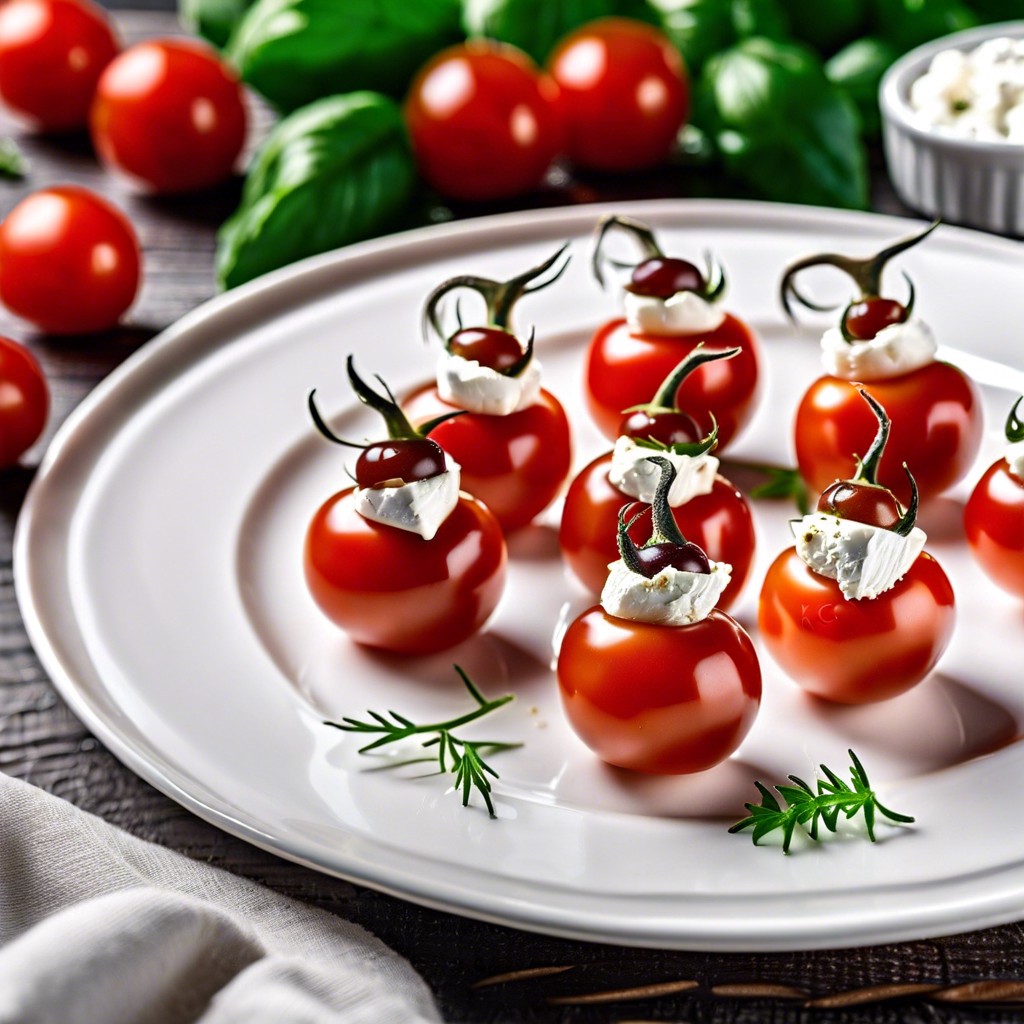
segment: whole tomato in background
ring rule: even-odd
[[[119,43],[103,10],[88,0],[10,0],[0,7],[0,98],[7,107],[43,131],[63,131],[85,127],[98,78],[118,52]]]
[[[964,520],[966,535],[973,555],[989,577],[1003,589],[1017,596],[1024,597],[1024,478],[1021,474],[1021,459],[1024,454],[1024,423],[1019,416],[1022,399],[1018,399],[1008,417],[1005,433],[1009,446],[1006,457],[999,459],[990,466],[976,485],[965,507]]]
[[[140,251],[135,232],[126,217],[111,203],[87,189],[68,185],[36,191],[17,204],[0,225],[0,300],[12,313],[53,334],[91,333],[113,327],[133,302],[140,283]]]
[[[513,47],[491,41],[475,40],[444,50],[424,66],[412,83],[404,111],[421,175],[445,196],[466,200],[490,200],[518,195],[539,185],[562,144],[562,128],[555,104],[558,88],[525,54]]]
[[[593,21],[566,36],[548,59],[547,66],[559,88],[558,101],[566,129],[566,155],[579,167],[608,172],[635,171],[654,167],[666,161],[689,112],[689,81],[681,55],[660,31],[642,22],[614,17]]]
[[[247,117],[242,88],[233,70],[207,44],[185,39],[150,40],[130,47],[112,61],[100,78],[90,115],[90,128],[96,151],[104,162],[158,193],[192,192],[213,186],[229,178],[245,142]]]
[[[739,349],[738,355],[726,361],[707,364],[687,377],[674,399],[676,406],[687,411],[705,434],[712,429],[712,415],[718,426],[718,448],[723,451],[753,413],[759,390],[760,345],[744,321],[726,312],[717,328],[659,335],[635,329],[625,318],[617,317],[598,328],[587,349],[585,368],[585,400],[595,423],[606,437],[615,440],[624,410],[647,401],[678,363],[702,344],[711,349]],[[721,268],[709,267],[706,274],[686,260],[665,256],[648,226],[622,216],[608,216],[600,222],[594,253],[595,277],[604,286],[602,267],[606,257],[602,246],[609,232],[616,229],[634,237],[644,257],[637,262],[623,291],[669,301],[689,292],[713,303],[719,301],[726,284]]]
[[[0,336],[0,468],[15,464],[20,457],[41,435],[46,423],[49,405],[49,393],[42,370],[33,355],[24,346]]]

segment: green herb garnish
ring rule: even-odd
[[[344,717],[341,722],[325,721],[325,725],[347,732],[376,734],[377,738],[359,749],[359,753],[367,754],[386,745],[426,735],[421,745],[425,748],[436,747],[436,756],[421,757],[395,762],[387,767],[398,767],[416,763],[437,762],[439,774],[453,773],[456,792],[461,792],[463,807],[468,805],[471,793],[474,789],[479,792],[491,817],[496,817],[491,796],[491,783],[489,777],[500,777],[485,760],[481,752],[495,753],[521,747],[521,743],[476,740],[468,741],[455,736],[454,731],[489,714],[512,701],[515,695],[507,694],[492,700],[486,699],[460,666],[454,665],[455,670],[478,706],[472,710],[442,723],[418,724],[393,711],[382,714],[371,710],[367,712],[373,722]]]
[[[766,835],[781,829],[783,833],[783,852],[787,854],[797,825],[801,826],[810,838],[817,841],[819,821],[831,832],[836,832],[840,813],[849,820],[862,811],[868,837],[872,843],[876,841],[874,830],[877,813],[893,822],[907,824],[914,822],[915,818],[889,810],[881,804],[871,787],[866,772],[852,749],[848,751],[851,761],[851,786],[822,763],[820,767],[826,778],[817,780],[816,790],[797,776],[789,775],[792,786],[778,784],[774,787],[785,803],[784,808],[772,793],[758,780],[755,785],[762,798],[761,804],[745,804],[750,815],[729,828],[729,833],[737,833],[751,827],[754,845]]]
[[[28,162],[23,153],[12,138],[0,138],[0,177],[16,180],[24,178],[28,171]]]

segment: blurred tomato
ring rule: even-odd
[[[49,396],[45,378],[37,361],[25,347],[7,338],[0,337],[0,467],[12,466],[20,457],[40,436],[45,426],[49,404]]]
[[[557,88],[548,76],[540,72],[525,54],[513,47],[494,42],[477,40],[442,51],[419,72],[411,87],[404,110],[421,174],[428,182],[448,197],[467,200],[486,200],[518,195],[537,186],[560,149],[562,134],[555,103]]]
[[[120,48],[103,10],[86,0],[11,0],[0,7],[0,97],[10,109],[44,130],[59,131],[85,127],[98,78]]]
[[[110,64],[100,79],[90,117],[92,137],[101,159],[157,192],[172,193],[198,190],[219,184],[231,174],[245,141],[247,118],[241,85],[234,73],[209,46],[189,39],[150,40],[127,49]]]
[[[50,333],[63,334],[96,332],[114,326],[133,301],[140,283],[140,253],[135,233],[125,215],[101,197],[78,186],[63,186],[37,191],[19,202],[0,225],[0,300],[10,311]]]
[[[576,165],[602,171],[629,171],[654,167],[666,160],[689,111],[689,82],[682,58],[664,35],[649,25],[623,18],[607,18],[588,23],[565,38],[550,57],[547,65],[559,89],[559,103],[565,125],[567,154]]]

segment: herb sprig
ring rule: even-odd
[[[455,731],[499,709],[513,700],[515,695],[509,694],[490,700],[485,697],[460,666],[454,665],[455,670],[477,705],[473,710],[446,721],[419,725],[394,711],[382,714],[368,709],[369,721],[346,717],[339,722],[327,721],[323,724],[343,731],[377,736],[358,750],[360,754],[367,754],[387,745],[425,736],[421,744],[423,748],[436,748],[436,754],[394,762],[387,767],[399,767],[416,763],[437,762],[439,774],[454,774],[454,789],[462,794],[462,806],[468,806],[471,793],[475,790],[480,794],[491,818],[495,818],[490,777],[496,779],[500,776],[485,760],[482,751],[492,754],[522,747],[521,743],[480,740],[468,741],[454,735]]]
[[[788,776],[794,786],[778,785],[774,787],[785,803],[784,808],[772,793],[758,780],[755,785],[762,798],[761,803],[744,805],[751,814],[728,829],[731,834],[752,828],[752,840],[755,845],[766,835],[781,829],[783,833],[783,852],[787,854],[797,826],[801,825],[811,839],[817,841],[819,822],[832,832],[836,832],[840,814],[849,819],[862,812],[869,841],[876,842],[874,827],[877,813],[895,823],[910,824],[915,818],[889,810],[879,802],[861,762],[851,748],[848,752],[851,762],[851,786],[825,765],[819,765],[826,778],[817,780],[817,790],[795,775]]]

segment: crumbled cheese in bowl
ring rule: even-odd
[[[1024,145],[1024,39],[1000,37],[985,42],[970,52],[953,49],[939,52],[926,70],[911,86],[909,100],[919,126],[960,138]]]

